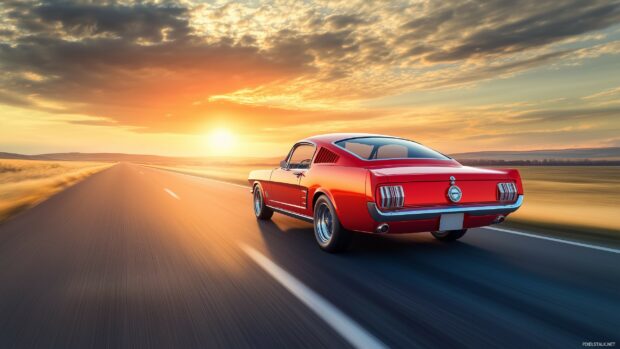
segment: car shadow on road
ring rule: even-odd
[[[428,233],[422,233],[395,235],[386,235],[354,234],[350,248],[346,251],[336,254],[326,253],[319,248],[315,240],[313,228],[311,224],[299,221],[288,217],[274,217],[273,221],[260,221],[256,223],[267,248],[274,259],[281,259],[285,265],[290,265],[292,259],[301,259],[318,265],[327,264],[342,266],[350,265],[355,267],[380,264],[385,268],[390,268],[404,274],[411,273],[420,273],[422,268],[427,266],[429,270],[445,269],[441,274],[445,277],[462,268],[472,269],[475,273],[479,266],[492,265],[494,269],[506,270],[513,273],[522,272],[503,257],[497,253],[466,242],[456,241],[447,243],[436,240]],[[328,269],[334,270],[332,266]]]
[[[399,235],[375,235],[360,233],[353,233],[350,249],[337,255],[322,252],[315,241],[313,228],[311,224],[286,217],[274,217],[274,221],[257,221],[259,230],[268,247],[273,244],[287,243],[287,249],[301,249],[323,253],[326,256],[367,257],[379,257],[385,255],[394,257],[403,254],[407,255],[413,253],[425,252],[434,253],[452,251],[478,250],[478,248],[457,241],[449,243],[444,243],[436,240],[428,233],[403,234]]]

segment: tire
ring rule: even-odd
[[[430,233],[438,240],[443,241],[454,241],[459,239],[464,236],[467,231],[467,229],[462,229],[462,230],[440,231],[435,231]]]
[[[270,220],[273,215],[274,211],[270,208],[265,205],[264,201],[264,197],[260,186],[256,185],[254,189],[253,198],[253,210],[257,219],[262,220]]]
[[[350,244],[351,233],[342,227],[333,205],[327,196],[322,195],[317,200],[314,207],[314,230],[315,238],[321,249],[327,252],[334,253],[340,252],[346,250]]]

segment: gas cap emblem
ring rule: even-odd
[[[455,184],[456,180],[454,176],[450,176],[450,183],[451,185],[448,190],[447,195],[450,200],[451,201],[455,203],[460,201],[462,197],[462,192],[460,188]]]

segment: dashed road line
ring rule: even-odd
[[[166,192],[174,198],[178,200],[180,200],[179,196],[171,190],[167,188],[164,188],[165,193]]]

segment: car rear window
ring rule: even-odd
[[[342,146],[347,150],[352,153],[356,154],[362,158],[366,158],[370,157],[373,147],[372,145],[355,142],[345,142]]]
[[[386,137],[361,137],[357,138],[347,139],[336,142],[335,144],[360,158],[365,160],[398,159],[408,158],[423,159],[436,159],[445,160],[449,158],[444,155],[415,142],[403,139]]]

